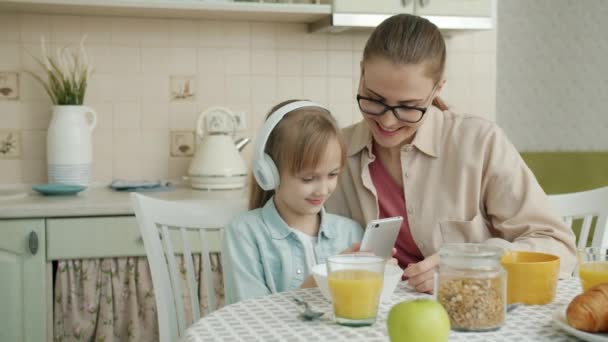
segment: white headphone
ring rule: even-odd
[[[265,151],[266,143],[273,129],[285,115],[297,109],[305,107],[319,107],[329,112],[329,110],[322,105],[309,101],[295,101],[280,107],[273,112],[264,123],[260,129],[256,140],[255,151],[253,166],[253,173],[256,180],[259,185],[263,190],[267,191],[276,189],[280,183],[280,179],[278,169],[275,163],[269,155]]]

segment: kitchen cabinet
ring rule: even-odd
[[[333,0],[333,12],[340,13],[353,13],[376,14],[414,13],[414,2],[417,0],[375,0],[371,1],[367,0]]]
[[[43,219],[0,220],[0,341],[13,341],[36,342],[45,341],[47,322],[47,299],[46,293],[47,287],[45,249],[45,227]]]
[[[491,17],[493,9],[493,0],[413,0],[415,3],[415,14],[423,16],[451,16],[474,17]]]
[[[279,22],[310,23],[329,15],[331,11],[331,4],[303,4],[224,1],[178,0],[89,0],[85,1],[65,0],[0,0],[0,11],[28,12],[54,14],[120,16],[170,18],[204,18],[216,20],[237,20]]]

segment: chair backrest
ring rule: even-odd
[[[143,240],[150,268],[157,308],[159,328],[159,338],[161,342],[177,341],[185,332],[187,327],[186,314],[182,292],[182,281],[175,254],[183,255],[183,259],[190,301],[191,315],[193,322],[200,318],[198,290],[195,279],[191,240],[199,240],[201,246],[195,246],[195,251],[200,251],[204,277],[200,278],[207,290],[207,302],[209,312],[216,308],[208,241],[208,232],[217,231],[228,224],[235,216],[247,209],[246,200],[203,200],[194,202],[178,201],[168,201],[151,198],[132,192],[131,201]],[[193,235],[199,238],[192,239]]]
[[[591,246],[596,247],[608,247],[608,186],[596,189],[573,193],[550,195],[549,199],[553,206],[562,217],[566,224],[572,227],[573,220],[578,219],[583,219],[582,225],[577,244],[579,248],[587,247],[587,243],[594,218],[596,219]]]

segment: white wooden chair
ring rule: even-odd
[[[592,226],[593,219],[596,218],[593,237],[591,244],[592,247],[599,247],[608,248],[608,186],[596,189],[573,193],[550,195],[549,199],[553,206],[562,217],[566,224],[572,227],[573,220],[582,218],[583,220],[578,240],[577,247],[582,248],[587,247],[587,242]]]
[[[200,251],[204,277],[200,280],[206,288],[208,309],[209,313],[216,308],[215,298],[207,234],[211,231],[216,231],[225,226],[237,215],[246,210],[246,200],[211,200],[192,202],[179,202],[160,200],[133,193],[130,198],[138,223],[143,240],[150,268],[157,308],[160,342],[176,342],[185,332],[187,327],[186,312],[182,295],[182,281],[175,255],[183,255],[190,301],[190,314],[194,322],[200,318],[198,287],[195,280],[192,241],[200,240],[200,246],[195,246],[194,251]]]

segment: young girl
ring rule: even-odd
[[[316,285],[310,270],[315,264],[324,263],[329,255],[357,251],[362,237],[362,227],[354,221],[325,212],[323,205],[335,188],[338,175],[345,162],[346,149],[335,121],[328,110],[317,104],[307,101],[286,101],[272,109],[257,138],[253,173],[256,181],[252,180],[249,203],[250,211],[236,218],[224,231],[223,254],[225,300],[227,304],[250,298],[300,287],[312,287]]]

